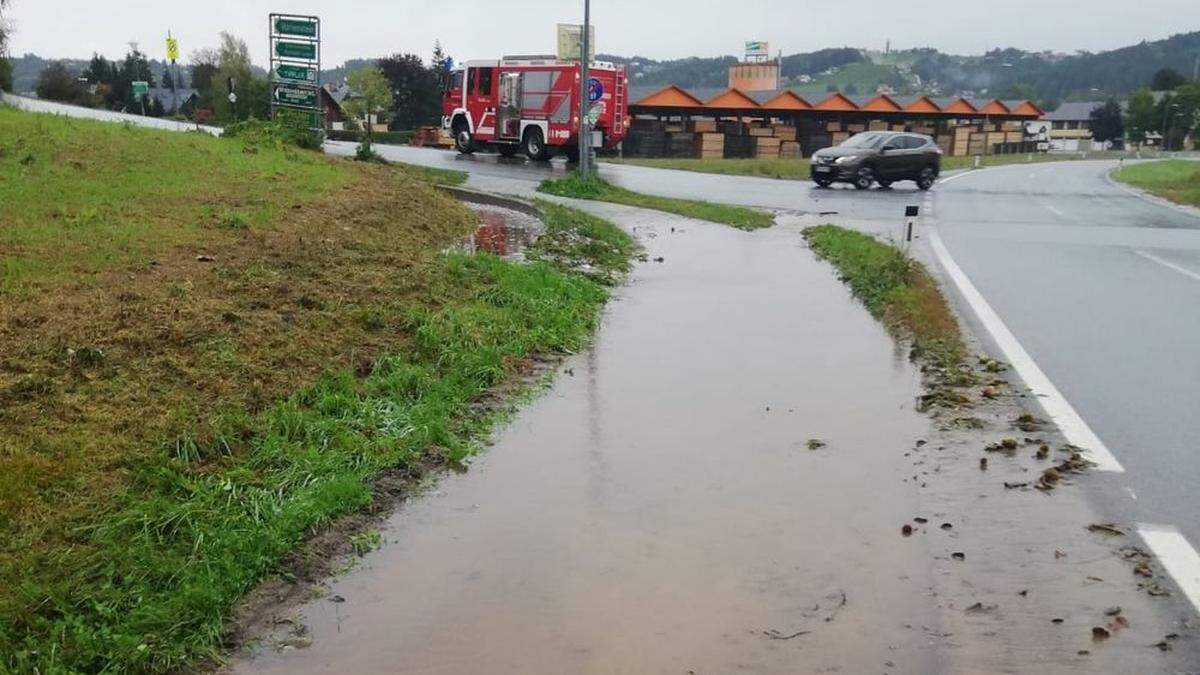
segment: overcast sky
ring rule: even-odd
[[[930,46],[954,53],[976,54],[998,46],[1064,51],[1109,49],[1200,29],[1200,0],[1018,0],[950,3],[943,0],[858,0],[852,3],[787,0],[737,0],[729,3],[698,0],[593,0],[593,13],[599,52],[662,58],[740,54],[744,40],[770,40],[773,49],[790,53],[842,46],[882,49],[888,38],[894,47]],[[15,33],[9,50],[16,55],[31,52],[48,57],[87,57],[96,51],[111,57],[123,55],[131,40],[156,59],[165,56],[164,36],[169,28],[180,41],[183,54],[215,44],[218,31],[226,30],[246,39],[257,64],[266,62],[266,15],[274,10],[319,15],[323,20],[325,63],[334,66],[349,58],[378,56],[395,52],[415,52],[427,58],[434,40],[440,39],[455,59],[492,58],[509,53],[554,53],[556,23],[580,23],[583,0],[208,0],[204,2],[170,2],[142,0],[11,0],[9,12]]]

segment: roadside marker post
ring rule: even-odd
[[[913,235],[915,220],[919,217],[920,211],[920,206],[911,205],[906,207],[905,217],[906,219],[906,231],[905,240],[910,243],[913,239]]]

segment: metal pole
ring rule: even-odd
[[[590,0],[584,0],[585,7],[584,22],[582,32],[580,63],[581,61],[580,114],[579,163],[578,170],[583,174],[588,174],[590,170],[590,137],[588,121],[588,115],[590,106],[589,95],[589,77],[590,45],[589,41],[590,23]]]

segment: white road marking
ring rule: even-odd
[[[951,256],[937,229],[930,228],[928,235],[931,245],[938,260],[1017,373],[1022,378],[1046,413],[1058,426],[1069,443],[1083,449],[1089,460],[1095,463],[1098,470],[1112,472],[1124,472],[1122,466],[1026,351]]]
[[[938,181],[939,184],[943,184],[971,174],[973,172],[969,170],[962,171],[963,172],[946,177],[942,178]]]
[[[1195,609],[1200,612],[1200,554],[1175,527],[1144,524],[1138,524],[1139,534],[1167,571],[1180,587]]]
[[[1062,211],[1055,207],[1049,204],[1042,204],[1045,208],[1061,218],[1065,217],[1065,215]]]
[[[1181,274],[1196,280],[1200,282],[1200,274],[1178,265],[1146,251],[1140,250],[1134,250],[1136,254],[1146,259],[1168,268]]]

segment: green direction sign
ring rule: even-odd
[[[133,81],[131,84],[133,96],[141,96],[148,95],[150,90],[149,83],[145,81]]]
[[[317,90],[287,85],[275,85],[273,95],[274,100],[277,104],[295,106],[309,108],[316,108],[317,104]]]
[[[275,72],[277,79],[294,82],[311,84],[315,84],[317,79],[317,74],[315,69],[303,66],[283,64],[277,66]]]
[[[314,20],[300,19],[277,18],[275,21],[275,29],[278,34],[290,35],[308,37],[317,37],[317,24]]]
[[[275,50],[277,55],[284,58],[315,60],[316,56],[316,45],[313,43],[301,43],[280,41],[275,44]]]

